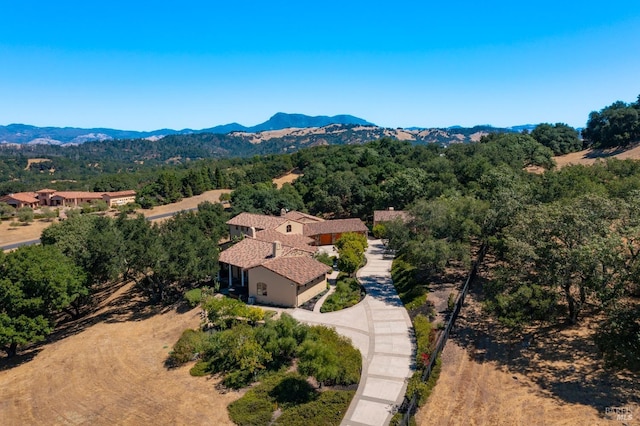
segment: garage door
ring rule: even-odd
[[[323,245],[328,245],[332,244],[331,238],[331,234],[322,234],[320,237],[320,244]]]

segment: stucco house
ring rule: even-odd
[[[246,237],[220,254],[221,275],[226,275],[228,287],[236,286],[247,287],[249,299],[262,304],[292,307],[298,306],[325,290],[327,284],[326,275],[330,268],[312,257],[317,248],[307,245],[302,235],[295,236],[277,235],[271,234],[278,231],[268,231],[254,238]],[[286,243],[277,240],[273,241],[263,241],[257,238],[269,240],[273,236],[283,237]]]
[[[241,213],[225,223],[229,226],[230,237],[249,236],[253,238],[259,232],[269,230],[275,231],[285,235],[300,235],[310,238],[312,245],[331,245],[344,233],[351,232],[359,233],[366,236],[368,232],[366,225],[359,219],[345,219],[327,220],[296,211],[289,211],[280,216],[272,216],[250,213]]]
[[[35,208],[39,207],[39,201],[35,193],[23,192],[18,193],[14,193],[10,194],[0,197],[0,202],[4,202],[16,208],[28,207]]]
[[[313,239],[315,245],[327,245],[334,244],[340,237],[343,233],[357,233],[365,236],[366,237],[368,233],[368,228],[361,220],[356,218],[357,219],[343,219],[329,220],[321,222],[305,224],[304,235]]]
[[[318,249],[317,245],[332,244],[345,232],[355,232],[367,235],[368,227],[359,219],[326,220],[308,214],[295,211],[287,212],[283,211],[280,216],[272,216],[250,213],[242,213],[227,221],[231,237],[244,238],[221,253],[219,259],[221,266],[221,278],[225,279],[229,288],[246,289],[248,299],[262,304],[292,307],[299,306],[323,291],[326,287],[326,274],[332,269],[312,257]]]

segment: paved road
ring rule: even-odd
[[[2,246],[0,246],[0,250],[10,250],[18,248],[24,246],[31,245],[40,244],[40,239],[34,239],[36,240],[23,241],[6,245]]]
[[[412,375],[414,368],[414,342],[411,321],[393,286],[390,275],[391,260],[383,258],[384,247],[380,240],[370,240],[366,255],[368,264],[358,272],[358,277],[367,291],[367,295],[362,302],[355,306],[341,311],[323,314],[299,309],[293,310],[292,315],[299,320],[308,323],[332,326],[341,334],[351,338],[355,346],[361,351],[363,358],[363,367],[359,386],[341,425],[350,426],[373,425],[388,425],[396,408],[402,403],[406,391],[407,379]]]

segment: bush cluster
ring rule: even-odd
[[[321,313],[337,311],[353,306],[361,301],[364,295],[364,293],[358,281],[354,278],[347,278],[337,282],[335,292],[327,298],[321,308]]]

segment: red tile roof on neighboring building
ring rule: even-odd
[[[313,239],[297,234],[284,234],[275,230],[262,230],[255,233],[255,239],[266,242],[280,241],[284,246],[288,246],[300,249],[309,252],[317,252],[317,247],[310,246],[314,241]]]
[[[243,212],[228,221],[225,224],[247,227],[253,227],[257,230],[274,229],[286,221],[286,219],[282,217],[269,216],[265,215],[249,213]]]
[[[56,191],[53,196],[53,199],[57,197],[65,199],[101,199],[103,193],[99,193],[83,191]]]
[[[261,266],[294,282],[299,285],[303,285],[324,274],[330,271],[330,267],[310,257],[302,256],[297,257],[280,257],[274,258],[255,266]]]
[[[382,222],[387,222],[392,221],[398,218],[405,222],[410,221],[410,216],[407,211],[397,210],[399,211],[393,210],[378,210],[374,212],[373,220],[374,224]]]
[[[30,204],[37,203],[39,202],[37,198],[35,193],[23,192],[18,192],[20,193],[15,193],[2,197],[2,199],[13,199],[22,203],[26,203]]]
[[[123,197],[134,196],[136,195],[136,191],[132,190],[125,190],[123,191],[108,192],[104,193],[108,196],[112,198],[117,197]]]
[[[326,234],[339,234],[349,232],[367,232],[368,228],[366,226],[360,219],[355,218],[353,219],[341,219],[329,220],[315,223],[305,224],[304,229],[304,236],[310,236]]]

